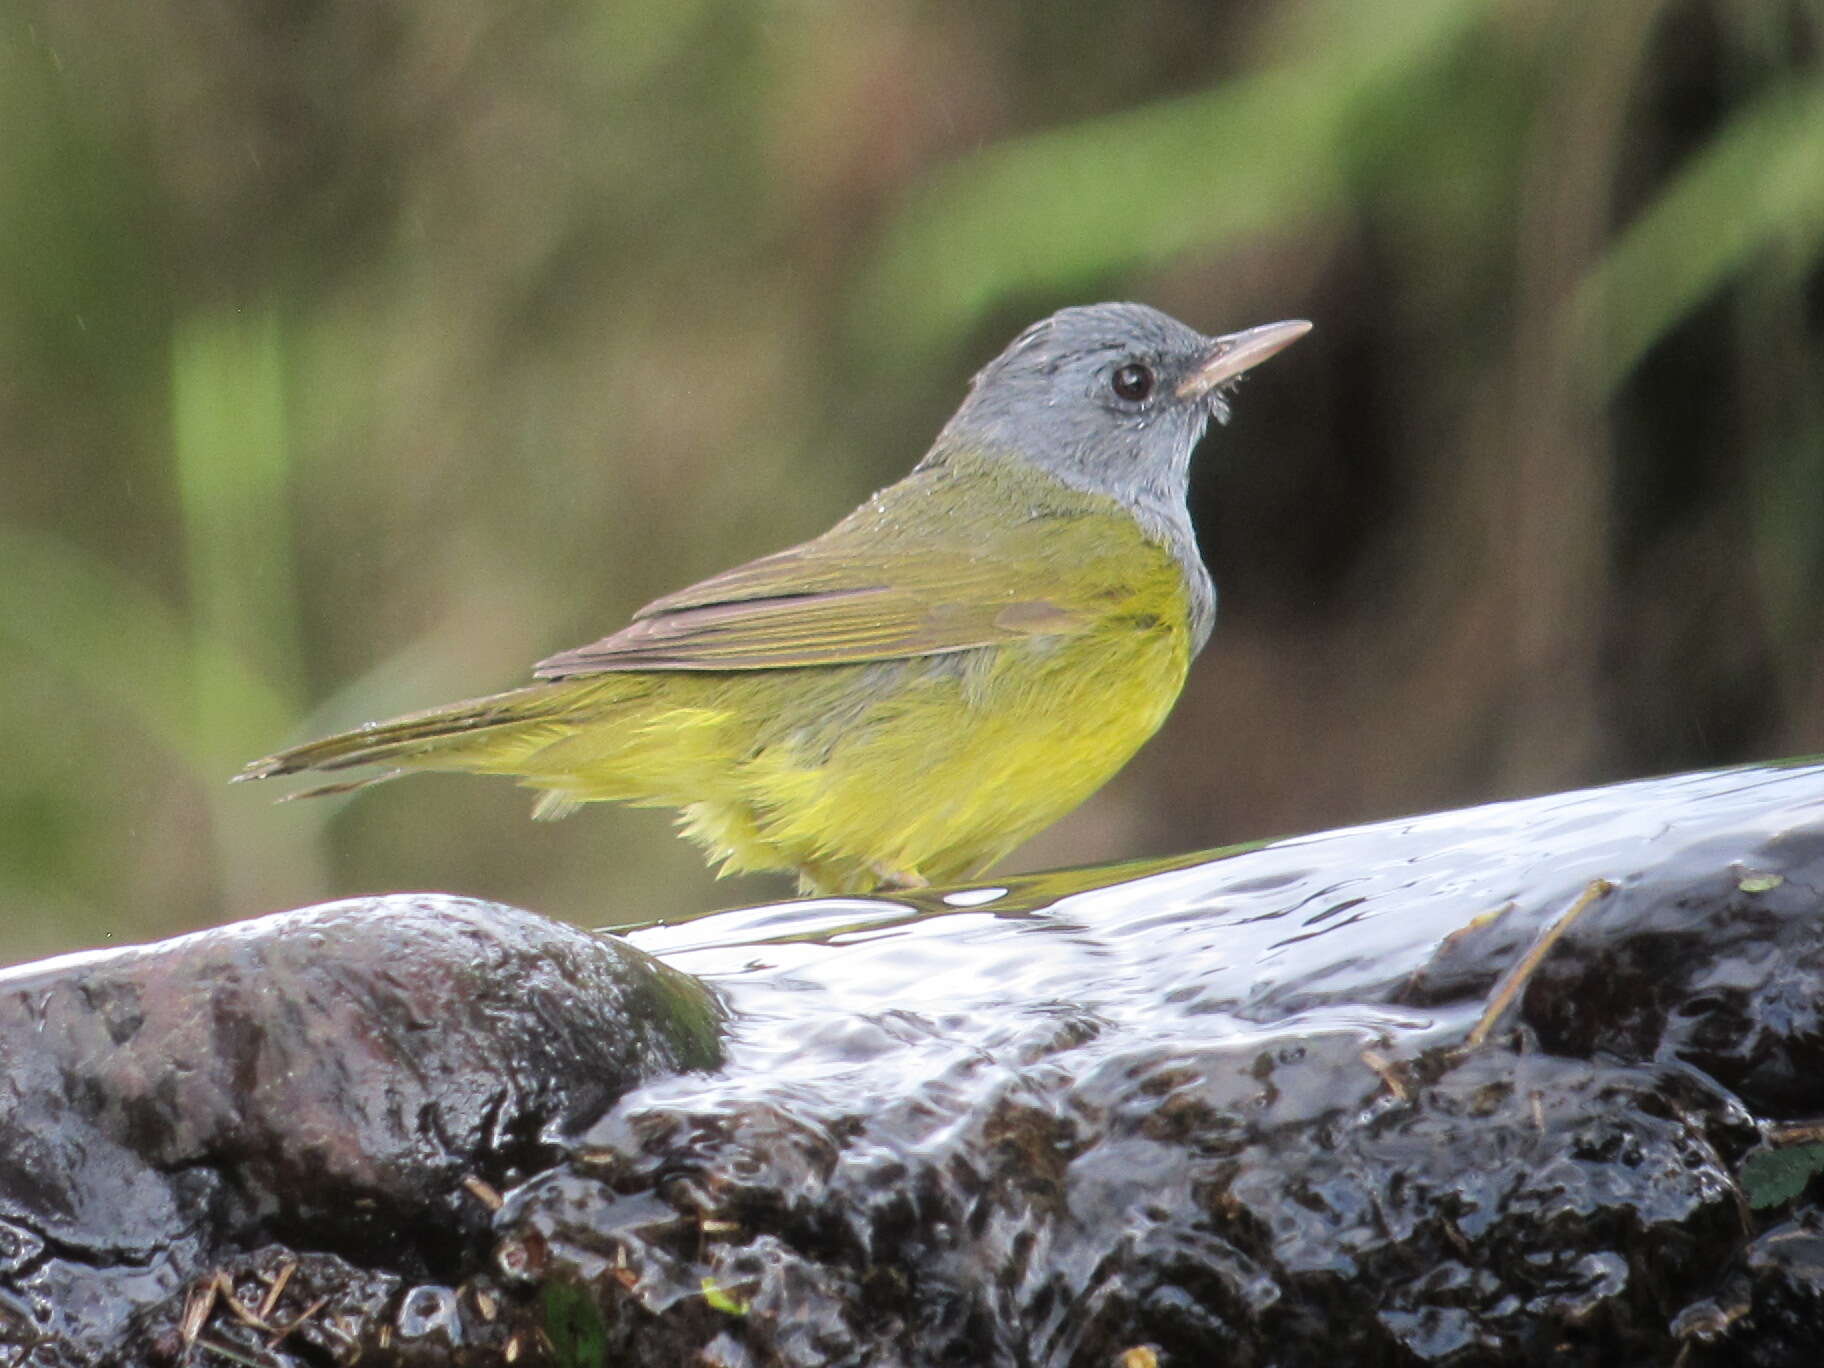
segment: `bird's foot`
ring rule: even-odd
[[[898,870],[878,864],[871,864],[869,868],[879,881],[877,887],[884,891],[905,891],[929,888],[930,882],[915,870]]]

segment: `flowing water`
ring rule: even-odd
[[[1706,1324],[1717,1270],[1752,1253],[1735,1171],[1763,1125],[1803,1107],[1823,1112],[1824,767],[1797,765],[1694,774],[1393,821],[1228,852],[895,896],[776,904],[633,931],[631,941],[715,986],[731,1009],[724,1069],[651,1082],[567,1137],[571,1162],[514,1192],[497,1226],[520,1266],[594,1289],[607,1342],[634,1361],[776,1362],[1102,1364],[1149,1344],[1177,1362],[1302,1362],[1328,1352],[1369,1363],[1548,1353],[1596,1362],[1673,1352],[1668,1324]],[[1474,1049],[1470,1038],[1498,982],[1554,923],[1565,932]]]

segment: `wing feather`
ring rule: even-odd
[[[1084,633],[1130,608],[1140,593],[1155,610],[1161,585],[1182,591],[1181,574],[1168,551],[1150,541],[1130,514],[1108,497],[1077,491],[1016,461],[952,451],[878,494],[819,538],[738,566],[648,604],[624,629],[597,642],[553,656],[535,667],[540,679],[643,670],[756,670],[857,663],[960,652],[1038,637]]]
[[[646,606],[626,628],[593,644],[552,656],[535,667],[538,678],[552,679],[590,673],[641,670],[751,670],[862,662],[955,652],[1000,644],[1030,636],[1078,631],[1089,619],[1035,590],[1032,573],[996,559],[932,547],[909,559],[904,552],[855,555],[853,546],[836,549],[812,543],[735,568]]]

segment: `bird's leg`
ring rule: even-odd
[[[878,863],[872,863],[868,867],[878,880],[877,889],[884,891],[906,891],[929,888],[930,882],[915,870],[899,870],[884,866]]]

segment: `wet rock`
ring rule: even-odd
[[[1743,1164],[1824,1110],[1824,769],[1692,775],[1304,838],[1220,859],[1043,877],[898,901],[848,900],[736,912],[634,938],[721,987],[737,1016],[721,1078],[657,1081],[573,1134],[564,1164],[512,1192],[499,1220],[507,1276],[585,1298],[613,1363],[1116,1364],[1814,1363],[1824,1277],[1814,1167],[1763,1184],[1760,1209]]]
[[[35,1346],[33,1362],[171,1359],[202,1327],[234,1324],[270,1339],[306,1293],[317,1309],[281,1343],[351,1352],[412,1283],[460,1275],[484,1263],[498,1191],[552,1162],[546,1128],[595,1116],[638,1080],[716,1062],[719,1008],[695,983],[623,945],[510,909],[442,896],[357,899],[138,948],[72,956],[0,974],[0,1028],[7,1087],[0,1104],[0,1345]],[[293,1269],[267,1314],[246,1316],[267,1294],[233,1281],[243,1255],[274,1244]]]
[[[1718,1364],[1815,1362],[1824,1279],[1824,766],[1685,776],[1365,827],[1243,851],[880,899],[833,899],[735,911],[629,938],[695,978],[619,962],[607,943],[503,909],[438,899],[417,915],[443,951],[356,949],[313,917],[380,923],[348,904],[134,953],[194,956],[164,990],[124,989],[112,955],[17,971],[0,982],[0,1030],[19,1097],[36,1098],[48,1131],[6,1122],[0,1214],[0,1330],[15,1297],[47,1328],[61,1288],[84,1292],[88,1346],[114,1326],[113,1362],[171,1362],[210,1276],[217,1295],[197,1340],[257,1362],[884,1365]],[[322,1014],[295,1057],[222,1021],[292,1022]],[[340,1070],[387,1082],[350,1111],[323,1105]],[[731,1009],[715,1066],[713,1016],[698,979]],[[81,1157],[55,1138],[65,1124],[85,1137]]]

